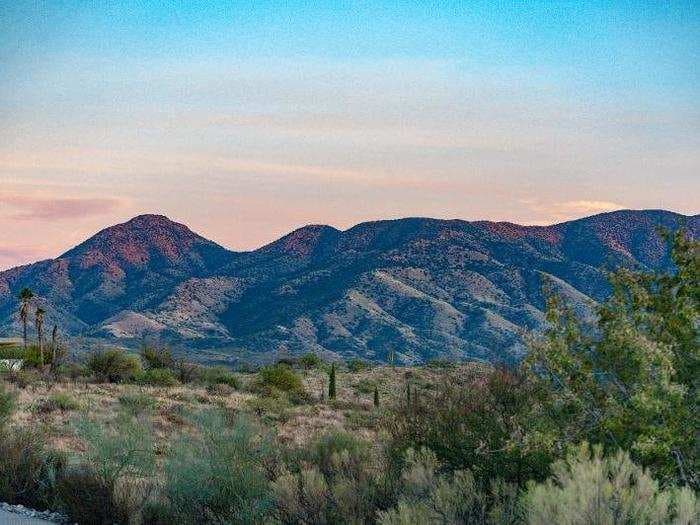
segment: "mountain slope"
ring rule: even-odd
[[[364,223],[342,232],[327,226],[306,226],[254,252],[232,253],[161,216],[143,216],[107,229],[57,259],[0,272],[0,333],[16,334],[16,296],[21,286],[32,286],[51,316],[69,333],[132,340],[147,336],[158,337],[189,348],[218,349],[235,356],[242,352],[260,354],[317,351],[384,361],[394,354],[403,362],[415,362],[434,357],[468,357],[510,361],[522,356],[521,331],[539,327],[542,321],[542,280],[544,276],[583,313],[609,293],[602,268],[621,266],[663,269],[671,264],[657,228],[676,229],[682,226],[697,238],[700,230],[698,216],[688,217],[660,210],[613,212],[546,227],[520,226],[516,224],[415,218]]]

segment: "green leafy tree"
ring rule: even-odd
[[[547,308],[548,327],[542,337],[532,341],[525,367],[533,377],[547,385],[551,394],[549,412],[552,422],[559,426],[561,442],[586,440],[603,444],[609,449],[628,449],[634,458],[666,481],[678,481],[697,486],[698,448],[696,430],[698,426],[698,324],[700,265],[698,244],[678,233],[671,237],[671,256],[676,268],[674,272],[654,273],[621,269],[609,275],[612,291],[610,299],[598,307],[596,326],[584,326],[558,297],[549,293]]]

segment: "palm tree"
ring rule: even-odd
[[[20,309],[19,314],[23,327],[23,347],[26,352],[27,346],[27,325],[31,300],[33,299],[34,295],[31,289],[25,287],[21,291],[19,295],[20,303]]]
[[[40,364],[43,368],[44,363],[43,340],[43,326],[45,310],[40,307],[36,311],[35,326],[36,326],[38,341],[40,356]]]

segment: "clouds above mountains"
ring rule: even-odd
[[[120,198],[81,198],[59,197],[44,197],[17,195],[12,195],[0,193],[0,205],[3,210],[3,218],[12,220],[35,221],[49,220],[48,221],[76,219],[97,215],[110,215],[125,204]]]

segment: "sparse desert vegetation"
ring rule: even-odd
[[[61,510],[79,524],[138,523],[369,523],[392,524],[698,523],[697,439],[699,263],[697,243],[678,235],[673,238],[674,273],[656,274],[620,270],[610,275],[612,298],[599,306],[594,326],[579,320],[558,295],[549,293],[546,331],[530,336],[528,357],[517,367],[443,361],[407,368],[356,361],[326,361],[316,355],[288,356],[254,370],[238,371],[189,363],[163,347],[147,346],[134,353],[112,348],[99,349],[72,363],[61,351],[43,352],[32,344],[0,349],[3,358],[26,358],[22,370],[5,369],[0,378],[0,500],[43,509]]]

